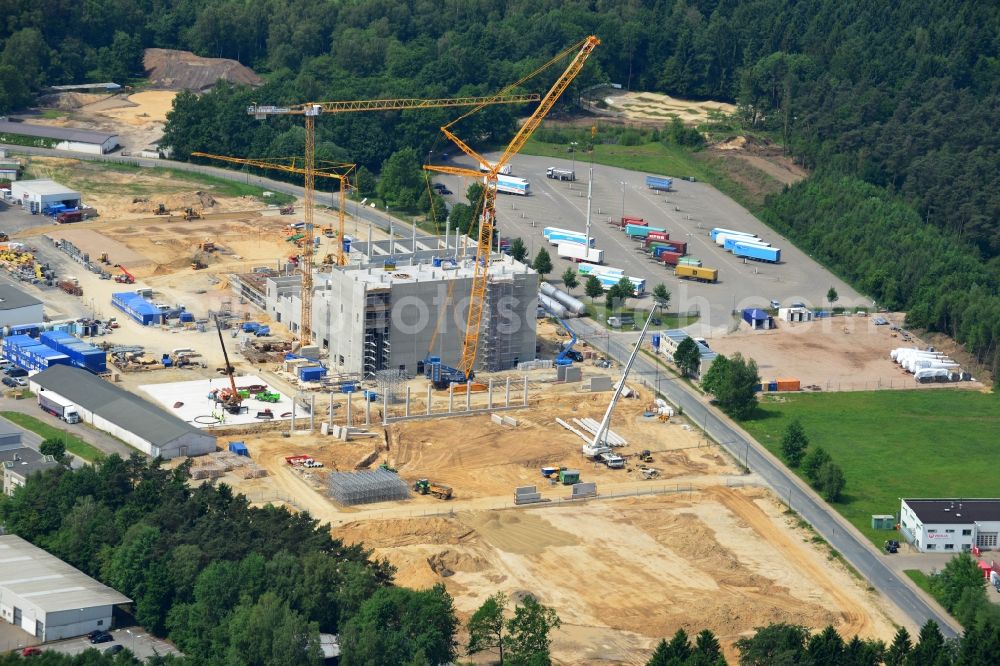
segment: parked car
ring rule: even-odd
[[[103,643],[110,642],[114,641],[114,637],[106,631],[99,631],[97,632],[93,632],[90,636],[90,642],[93,644],[98,644]]]
[[[23,377],[28,375],[27,371],[22,368],[18,367],[12,367],[5,371],[5,373],[12,377]]]
[[[8,377],[3,377],[2,382],[4,385],[9,387],[14,388],[18,386],[17,382],[14,378]]]
[[[30,646],[22,649],[20,653],[22,657],[26,657],[37,656],[42,654],[42,649],[36,646]]]
[[[25,387],[28,385],[28,381],[22,376],[21,376],[14,378],[14,381],[18,387]]]
[[[437,191],[441,195],[451,195],[454,193],[453,192],[445,187],[443,187]]]
[[[118,653],[124,650],[124,646],[120,644],[115,644],[104,649],[102,653],[109,655],[113,655]]]

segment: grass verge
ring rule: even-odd
[[[105,456],[102,452],[77,436],[65,430],[51,426],[32,416],[18,412],[8,411],[0,411],[0,415],[19,426],[35,433],[45,439],[59,438],[65,443],[67,451],[88,462],[95,462]]]
[[[586,314],[594,321],[606,329],[617,332],[633,330],[640,331],[649,313],[649,309],[633,308],[617,309],[610,313],[601,305],[586,303]],[[699,320],[697,316],[682,315],[674,313],[658,313],[656,317],[661,323],[654,322],[650,324],[650,330],[664,330],[682,328]],[[607,321],[610,316],[624,316],[632,316],[635,322],[635,329],[623,327],[615,328],[608,325]]]
[[[800,419],[812,447],[822,446],[843,470],[847,483],[842,499],[831,505],[879,548],[892,533],[871,529],[871,514],[896,514],[903,497],[994,497],[996,487],[993,455],[1000,418],[996,396],[965,389],[793,394],[779,395],[780,402],[764,398],[754,418],[740,424],[780,459],[780,439],[791,420]]]
[[[922,571],[913,569],[904,570],[904,574],[909,578],[922,590],[933,597],[934,595],[931,588],[930,581],[930,577]]]

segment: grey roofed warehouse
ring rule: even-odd
[[[54,148],[65,150],[69,150],[99,154],[110,152],[118,146],[118,135],[104,132],[96,132],[80,128],[47,126],[7,120],[0,120],[0,141],[5,134],[24,136],[42,139],[51,139],[59,142]]]
[[[151,456],[160,456],[166,459],[182,456],[197,456],[215,451],[215,438],[148,401],[126,391],[84,370],[57,364],[33,376],[29,379],[31,389],[36,392],[49,391],[62,397],[76,405],[82,420],[121,439],[130,445]]]

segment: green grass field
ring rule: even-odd
[[[613,331],[630,330],[641,330],[649,313],[649,308],[619,308],[609,314],[602,302],[597,304],[586,302],[587,314],[591,319],[605,328]],[[651,323],[648,330],[662,330],[682,328],[699,320],[697,316],[680,315],[675,313],[659,313],[655,316],[661,324]],[[632,315],[635,325],[635,329],[630,328],[614,328],[608,325],[607,319],[612,316]]]
[[[104,457],[103,453],[85,441],[65,430],[51,426],[34,417],[19,412],[7,411],[0,411],[0,415],[19,426],[35,433],[45,439],[60,438],[65,443],[67,451],[88,462],[94,462]]]
[[[904,570],[904,574],[914,582],[918,587],[931,596],[934,596],[931,590],[930,583],[930,577],[921,570],[910,569]]]
[[[1000,430],[1000,397],[973,391],[944,389],[930,390],[794,394],[781,395],[779,403],[764,397],[755,418],[741,425],[779,458],[779,442],[789,421],[799,417],[810,440],[810,447],[822,446],[843,469],[847,482],[843,499],[832,506],[880,547],[892,533],[870,529],[872,514],[898,514],[900,497],[995,497],[997,486],[994,464],[997,435]]]

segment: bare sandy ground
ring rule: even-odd
[[[628,118],[640,120],[661,120],[665,123],[676,116],[686,124],[695,125],[707,121],[711,112],[720,112],[724,114],[734,113],[736,109],[735,105],[713,101],[692,101],[677,99],[661,93],[645,92],[618,92],[603,99],[612,110],[619,111]]]

